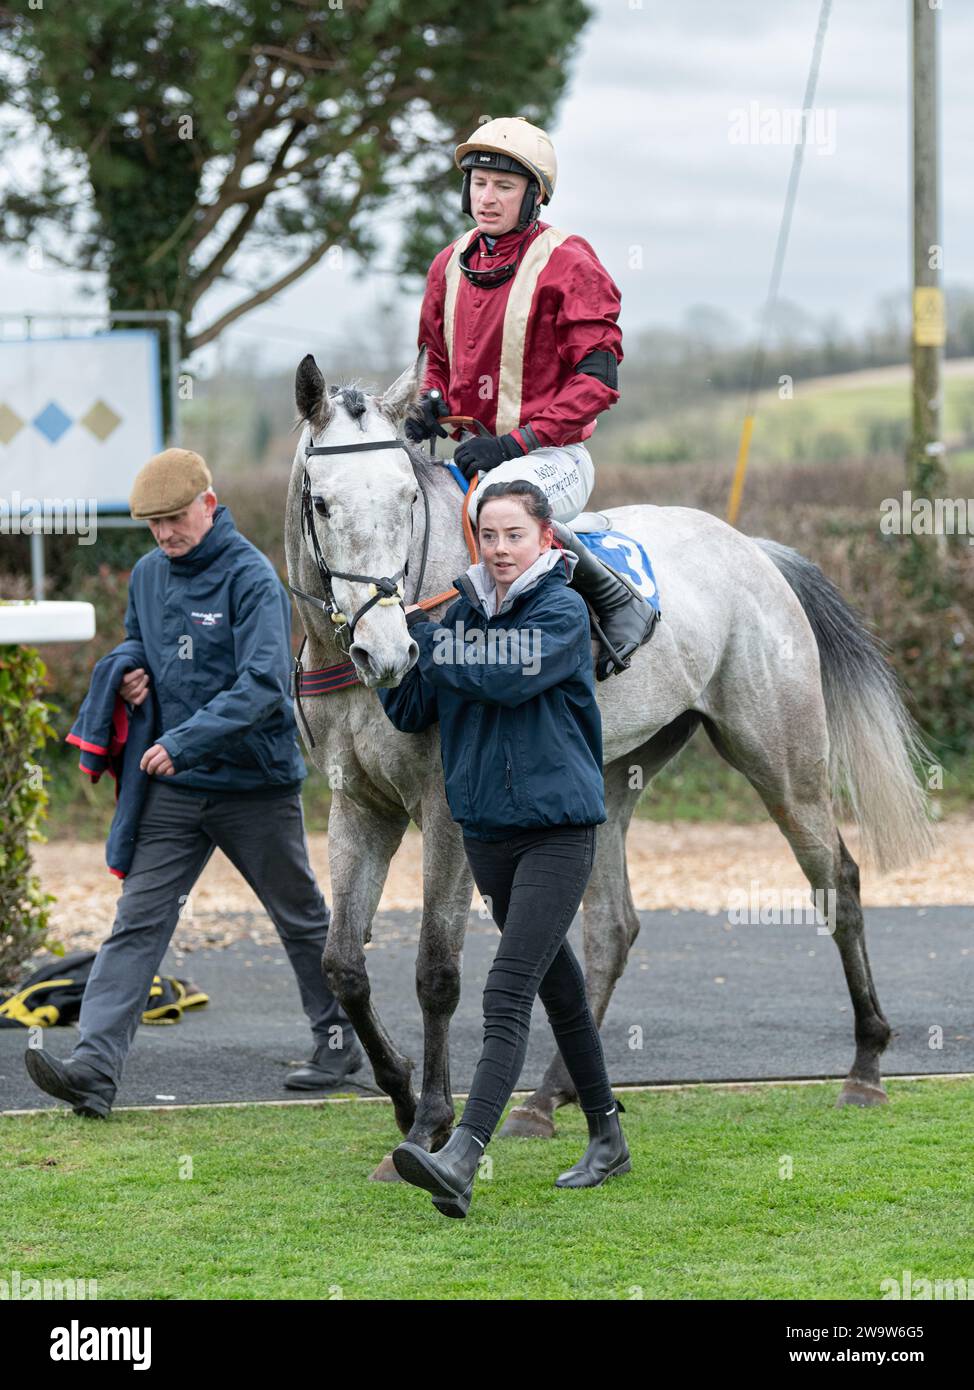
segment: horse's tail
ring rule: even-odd
[[[862,845],[883,871],[932,852],[933,842],[926,792],[917,775],[916,766],[936,762],[905,705],[900,681],[885,655],[885,647],[817,565],[792,548],[767,539],[755,539],[798,597],[817,640],[830,746],[830,777],[835,800],[851,812],[859,827]]]

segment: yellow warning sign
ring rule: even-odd
[[[943,290],[935,287],[922,287],[914,290],[913,301],[913,337],[916,344],[922,346],[944,346],[946,339],[946,322]]]

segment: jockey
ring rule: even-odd
[[[595,671],[599,680],[626,668],[628,656],[650,637],[657,613],[631,584],[591,553],[566,524],[584,509],[594,482],[594,467],[585,442],[595,430],[595,417],[619,399],[617,365],[622,358],[619,291],[588,242],[539,220],[539,207],[553,196],[558,168],[549,135],[522,117],[491,119],[455,150],[455,162],[464,174],[460,206],[477,224],[438,254],[429,269],[420,320],[419,344],[428,350],[419,417],[407,419],[405,431],[413,442],[447,434],[437,418],[449,414],[475,417],[493,432],[488,438],[453,429],[460,443],[453,460],[468,481],[481,474],[468,509],[473,527],[481,493],[491,483],[520,478],[538,485],[550,499],[557,541],[578,556],[571,583],[591,605],[609,645],[625,664],[616,663],[605,649]]]

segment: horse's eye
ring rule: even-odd
[[[314,500],[314,507],[317,514],[323,518],[327,518],[329,514],[327,503],[321,497],[316,497]]]

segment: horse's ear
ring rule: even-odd
[[[326,393],[324,379],[312,354],[307,354],[298,365],[295,380],[295,400],[300,419],[320,428],[326,423],[331,414],[329,398]]]
[[[395,425],[399,424],[410,411],[418,399],[424,377],[427,351],[424,343],[416,359],[376,401],[377,408]]]

